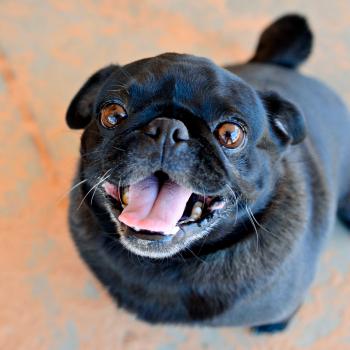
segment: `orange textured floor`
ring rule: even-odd
[[[302,349],[325,350],[350,349],[350,234],[339,224],[335,227],[333,237],[324,254],[317,278],[305,304],[287,332],[273,336],[253,336],[243,329],[196,329],[181,327],[152,327],[140,322],[116,307],[80,260],[70,239],[66,222],[67,196],[76,161],[80,131],[69,131],[64,122],[65,110],[72,96],[93,71],[111,62],[122,63],[167,51],[186,52],[210,57],[219,63],[237,62],[249,58],[261,29],[272,19],[287,12],[299,12],[307,15],[316,35],[314,54],[302,70],[329,83],[350,104],[350,1],[298,0],[225,1],[221,0],[189,1],[135,1],[76,1],[60,0],[38,1],[10,1],[2,0],[0,4],[0,165],[1,169],[0,196],[0,349],[12,350],[137,349],[147,350],[204,349],[227,349],[282,350]]]

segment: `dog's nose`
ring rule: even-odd
[[[179,120],[174,119],[162,118],[157,118],[152,121],[147,125],[145,126],[143,130],[145,134],[154,139],[160,143],[168,143],[172,145],[185,141],[189,141],[189,135],[188,130],[184,123]]]

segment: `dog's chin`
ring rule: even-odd
[[[123,203],[122,196],[123,189],[120,189],[110,183],[106,183],[102,192],[102,202],[116,226],[116,232],[122,245],[134,254],[145,257],[157,259],[171,257],[190,247],[195,242],[205,237],[220,223],[220,219],[227,214],[226,201],[221,197],[204,197],[193,192],[186,204],[183,214],[171,232],[165,232],[140,228],[132,227],[122,222],[119,218],[125,207]],[[198,215],[198,210],[195,209],[199,202],[203,204],[200,215]]]
[[[204,218],[201,222],[183,225],[180,225],[177,232],[172,235],[163,235],[159,232],[145,231],[144,230],[136,231],[132,228],[122,223],[116,219],[118,233],[120,234],[120,241],[123,245],[126,248],[136,255],[152,258],[164,258],[173,256],[191,246],[195,241],[199,240],[209,234],[219,220],[217,212],[210,218]],[[149,240],[150,235],[155,236],[155,240]]]
[[[199,222],[189,224],[179,225],[176,233],[172,235],[164,235],[160,232],[156,232],[144,230],[137,231],[133,228],[129,227],[118,220],[115,212],[108,204],[108,210],[116,225],[117,232],[121,238],[119,238],[123,246],[133,253],[140,256],[152,258],[165,258],[173,256],[191,246],[195,241],[199,240],[209,234],[212,229],[219,223],[219,213],[215,213],[209,218],[205,218]],[[150,236],[152,236],[152,240],[150,240]]]

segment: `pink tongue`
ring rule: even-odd
[[[168,180],[159,188],[160,185],[158,180],[155,176],[151,176],[135,184],[130,186],[128,204],[119,217],[120,221],[129,226],[151,231],[162,232],[166,234],[172,234],[177,231],[176,224],[181,217],[185,209],[186,204],[192,193],[189,189],[183,187],[169,180]]]

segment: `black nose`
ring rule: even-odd
[[[179,120],[174,119],[162,118],[157,118],[152,121],[147,125],[143,129],[144,133],[157,141],[162,144],[167,143],[174,145],[181,142],[189,140],[189,135],[188,130],[184,123]]]

